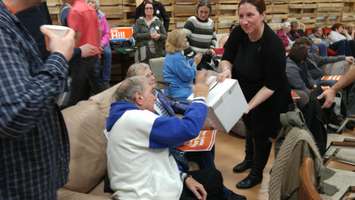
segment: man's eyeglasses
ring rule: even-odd
[[[153,8],[151,7],[147,7],[144,9],[148,10],[152,10]]]

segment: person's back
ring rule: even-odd
[[[170,85],[166,89],[167,95],[175,99],[180,100],[185,100],[192,94],[192,90],[193,80],[196,74],[196,66],[193,59],[188,59],[180,52],[173,53],[168,53],[165,58],[163,66],[163,73],[164,81]]]
[[[72,7],[69,12],[68,19],[68,23],[69,27],[73,29],[78,33],[79,33],[79,40],[76,45],[76,47],[80,47],[80,46],[85,44],[88,43],[95,46],[99,48],[100,46],[100,42],[99,23],[97,15],[95,10],[85,3],[85,0],[75,0],[75,1]]]

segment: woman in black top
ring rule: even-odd
[[[264,21],[266,8],[264,0],[241,0],[238,9],[240,25],[235,28],[232,32],[224,47],[225,51],[220,65],[221,73],[218,78],[222,79],[231,77],[238,80],[244,94],[248,103],[248,112],[243,118],[247,128],[246,151],[246,156],[244,161],[233,168],[233,172],[242,172],[251,167],[251,173],[243,180],[237,184],[237,188],[249,188],[259,184],[262,180],[263,170],[267,162],[271,148],[271,138],[276,136],[281,126],[279,116],[283,109],[287,110],[287,106],[290,101],[290,94],[285,73],[286,58],[282,42]]]

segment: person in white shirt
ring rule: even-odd
[[[355,42],[353,38],[353,37],[355,33],[353,30],[351,36],[341,23],[335,23],[331,28],[332,30],[329,35],[328,38],[329,39],[331,43],[330,48],[336,51],[338,55],[355,56]]]

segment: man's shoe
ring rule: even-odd
[[[227,200],[247,200],[247,198],[246,197],[235,193],[231,191],[229,196],[228,196]]]
[[[252,160],[243,160],[242,162],[238,164],[233,167],[233,172],[235,173],[239,173],[251,168],[252,166]]]
[[[262,176],[251,175],[249,174],[248,176],[237,184],[236,187],[240,189],[247,189],[259,184],[262,180]]]

